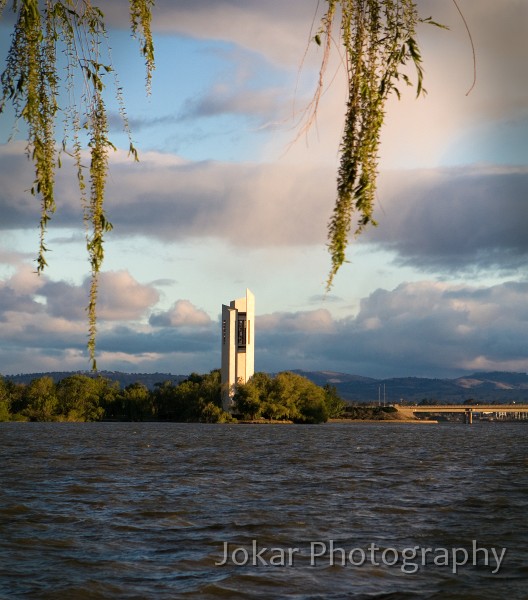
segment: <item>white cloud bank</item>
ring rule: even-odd
[[[316,169],[272,164],[235,164],[215,162],[187,162],[175,156],[149,153],[139,165],[133,165],[119,153],[114,159],[108,188],[108,214],[116,229],[107,237],[143,236],[173,242],[195,239],[215,238],[236,246],[255,248],[320,245],[325,243],[327,223],[332,210],[334,175],[329,168]],[[480,165],[463,167],[381,173],[376,216],[380,227],[368,229],[357,243],[372,243],[394,253],[398,262],[432,272],[447,273],[492,269],[509,273],[526,263],[528,256],[528,240],[524,227],[528,220],[528,167],[501,167]],[[37,223],[37,206],[30,204],[11,188],[0,190],[0,211],[5,217],[0,228],[30,228]],[[59,185],[61,211],[49,227],[79,227],[81,220],[73,184],[63,175]],[[17,148],[1,147],[0,154],[9,160],[0,163],[0,177],[7,177],[9,169],[19,170],[23,157],[14,158]]]
[[[455,376],[481,369],[527,371],[526,338],[528,334],[527,282],[511,282],[485,287],[423,281],[402,284],[392,290],[379,289],[361,300],[358,313],[342,319],[335,319],[327,309],[257,315],[256,327],[256,365],[259,370],[275,371],[295,368],[319,370],[326,369],[379,377],[404,375]],[[105,273],[102,282],[102,298],[98,345],[100,367],[107,369],[183,373],[218,368],[220,359],[220,323],[188,300],[179,299],[166,311],[156,310],[158,295],[154,287],[138,283],[128,272]],[[21,270],[0,284],[0,318],[2,322],[2,341],[0,359],[3,374],[86,368],[86,325],[81,307],[85,305],[86,283],[79,286],[50,282]]]

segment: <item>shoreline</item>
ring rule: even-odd
[[[440,422],[436,420],[406,419],[358,419],[336,418],[330,418],[325,422],[317,424],[322,425],[326,423],[342,423],[349,424],[372,423],[394,423],[405,424],[409,423],[416,424],[437,424]],[[290,420],[272,420],[257,419],[253,420],[240,420],[233,424],[237,424],[266,425],[271,424],[292,425],[297,424]],[[297,423],[303,425],[303,423]]]
[[[436,420],[406,419],[378,419],[380,420],[372,419],[354,419],[339,418],[335,419],[328,419],[327,423],[345,423],[349,424],[358,423],[398,423],[405,424],[409,423],[416,424],[436,424],[440,423]]]

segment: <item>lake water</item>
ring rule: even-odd
[[[217,598],[374,599],[528,599],[528,430],[524,424],[493,423],[421,425],[417,424],[233,425],[153,423],[0,423],[0,598],[61,599],[67,600]]]

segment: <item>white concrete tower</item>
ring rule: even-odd
[[[245,383],[254,373],[255,305],[255,297],[250,290],[246,288],[246,296],[232,301],[229,306],[222,304],[222,359],[221,372],[222,394],[222,406],[224,410],[230,411],[232,407],[232,399],[237,383]]]

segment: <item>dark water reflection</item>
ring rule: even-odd
[[[0,423],[0,598],[69,599],[279,598],[488,599],[528,599],[528,537],[526,511],[528,504],[528,446],[524,424],[427,425],[375,424],[304,426],[201,425],[156,423],[35,424]],[[470,562],[453,572],[453,564],[435,564],[433,553],[403,569],[401,552],[414,548],[467,549]],[[330,540],[345,550],[364,549],[367,559],[361,567],[325,556],[311,565],[311,542],[329,545]],[[253,539],[259,548],[298,548],[292,566],[250,564]],[[482,550],[476,565],[471,564],[473,543],[482,548],[508,549],[498,570],[492,555],[486,567]],[[219,566],[226,541],[240,562],[248,551],[249,564]],[[369,561],[368,547],[378,549]]]

